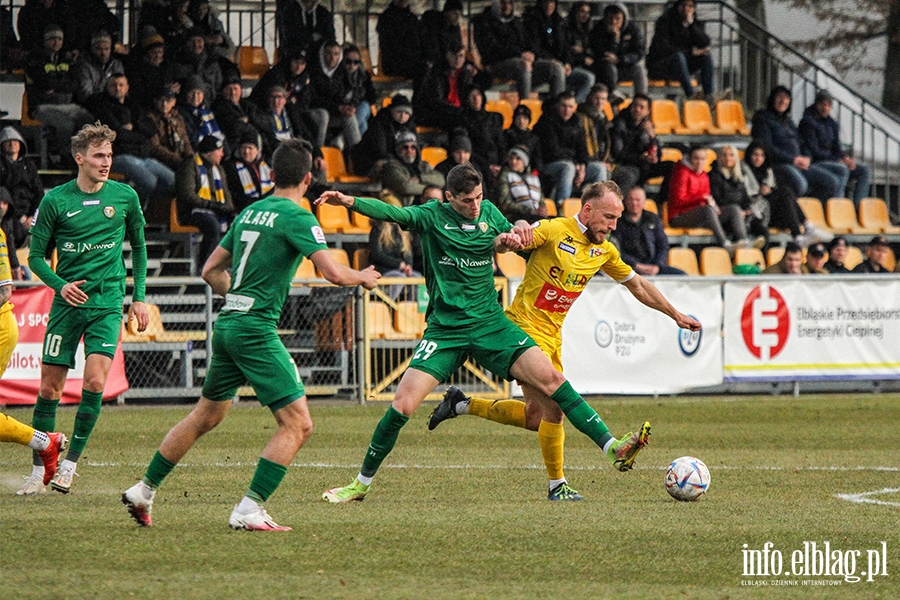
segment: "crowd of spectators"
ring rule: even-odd
[[[717,243],[729,249],[766,244],[769,227],[787,228],[800,249],[832,241],[806,218],[796,199],[801,196],[863,198],[869,195],[870,169],[844,151],[829,92],[821,89],[797,126],[790,117],[791,91],[774,87],[766,107],[753,114],[752,142],[741,159],[735,146],[720,147],[710,170],[704,147],[691,148],[680,162],[665,161],[652,119],[647,76],[678,80],[688,98],[714,98],[711,42],[692,0],[678,0],[665,8],[649,43],[622,3],[608,3],[599,14],[588,2],[575,2],[564,17],[556,0],[538,0],[518,11],[513,0],[496,0],[471,19],[472,39],[463,29],[461,0],[445,0],[442,7],[417,16],[408,0],[394,0],[378,18],[380,74],[408,79],[414,94],[396,94],[383,108],[359,47],[337,42],[334,14],[316,0],[276,0],[279,59],[244,95],[246,82],[236,66],[236,46],[210,0],[144,0],[128,54],[115,52],[122,26],[101,0],[27,0],[17,16],[18,40],[4,33],[3,57],[24,66],[30,115],[51,127],[50,156],[55,166],[72,167],[67,140],[81,125],[98,120],[117,131],[113,169],[133,184],[145,208],[176,196],[179,219],[200,229],[212,241],[238,210],[273,191],[267,159],[284,139],[308,140],[314,152],[314,184],[321,188],[327,179],[323,145],[341,148],[350,171],[380,181],[384,200],[406,206],[419,200],[426,189],[443,185],[444,176],[454,165],[470,162],[484,175],[486,193],[510,219],[547,216],[547,196],[559,206],[591,182],[613,178],[629,199],[623,219],[633,262],[648,274],[669,272],[659,258],[666,247],[658,242],[662,226],[643,207],[648,181],[662,178],[657,201],[668,202],[668,221],[674,227],[708,227]],[[511,80],[521,100],[532,98],[536,87],[547,83],[539,119],[525,103],[515,106],[511,127],[504,128],[503,115],[488,109],[486,91],[498,80]],[[447,159],[434,168],[424,160],[417,126],[437,128],[444,136]],[[41,195],[16,182],[4,220],[15,216],[23,227]],[[4,129],[4,173],[23,160],[5,146],[26,143]],[[624,109],[621,81],[633,81],[630,105]]]

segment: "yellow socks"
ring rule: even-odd
[[[35,430],[30,426],[24,424],[5,414],[0,414],[0,441],[15,443],[27,446],[31,441],[34,436]]]
[[[563,424],[558,424],[552,423],[542,420],[538,429],[538,437],[545,465],[550,480],[560,480],[564,479],[563,469],[564,459],[564,449],[565,433]]]
[[[468,407],[468,414],[476,416],[500,423],[522,428],[526,428],[525,404],[524,402],[513,400],[491,400],[471,397]]]

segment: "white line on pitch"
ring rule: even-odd
[[[870,496],[895,493],[900,492],[900,488],[884,488],[884,489],[853,494],[835,494],[835,497],[844,500],[856,503],[865,503],[900,507],[900,502],[891,502],[873,499]]]

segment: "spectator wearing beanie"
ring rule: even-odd
[[[123,63],[112,54],[112,38],[105,30],[94,34],[91,40],[90,51],[85,58],[78,61],[74,66],[75,91],[74,96],[76,101],[83,104],[90,96],[105,93],[106,89],[106,84],[112,74],[125,73]]]
[[[416,133],[416,123],[413,119],[413,108],[409,100],[405,95],[397,94],[392,99],[391,103],[387,108],[380,110],[374,118],[370,120],[368,128],[360,143],[350,149],[350,154],[354,172],[360,175],[364,174],[377,179],[381,178],[380,172],[383,165],[394,153],[394,141],[398,133],[405,132]]]
[[[530,109],[527,105],[521,104],[514,109],[513,116],[513,122],[510,128],[504,131],[504,140],[507,148],[512,148],[513,146],[520,145],[528,148],[530,157],[530,165],[533,170],[538,170],[542,167],[542,163],[540,151],[540,141],[533,131],[530,127],[532,117],[532,113]]]
[[[171,87],[174,81],[171,66],[165,59],[165,45],[163,37],[153,30],[142,38],[140,46],[135,48],[131,54],[138,59],[130,61],[126,72],[128,76],[130,87],[130,94],[139,105],[145,109],[152,107],[154,100],[163,89]]]
[[[249,100],[242,97],[242,85],[240,77],[231,76],[224,81],[219,94],[211,108],[217,122],[224,136],[228,147],[236,149],[239,144],[239,136],[244,127],[250,125],[251,117],[256,110],[256,106]]]
[[[507,154],[505,164],[498,178],[495,194],[492,199],[503,214],[512,222],[521,219],[533,222],[546,217],[548,213],[543,198],[541,182],[538,176],[529,170],[529,154],[527,148],[520,146],[514,146]]]
[[[458,128],[452,132],[448,148],[448,157],[434,168],[446,178],[450,170],[455,166],[470,163],[482,176],[484,180],[484,174],[481,165],[472,162],[472,142],[464,128]]]
[[[387,160],[382,169],[382,199],[386,202],[400,206],[411,206],[429,185],[443,187],[446,179],[420,158],[417,136],[414,132],[400,131],[395,139],[393,156]]]
[[[189,77],[182,86],[177,108],[184,121],[192,148],[196,148],[200,140],[207,136],[212,135],[224,141],[225,137],[221,130],[214,114],[210,109],[206,97],[206,85],[200,77],[195,75]]]
[[[224,164],[224,169],[235,212],[239,213],[249,205],[272,194],[274,187],[271,169],[262,156],[260,138],[258,133],[252,126],[246,125],[241,129],[234,151]]]

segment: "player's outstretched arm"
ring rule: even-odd
[[[695,319],[676,310],[671,304],[652,283],[635,273],[634,277],[624,283],[635,298],[645,305],[671,317],[680,328],[696,331],[700,330],[702,326],[700,322]]]
[[[221,246],[217,246],[204,265],[202,271],[201,275],[204,280],[216,293],[224,298],[230,288],[231,278],[227,270],[232,265],[232,254]]]
[[[327,250],[319,250],[310,255],[310,259],[315,265],[324,278],[330,282],[340,286],[350,286],[361,285],[369,290],[374,289],[381,275],[372,265],[361,271],[358,271],[341,264],[335,260]]]
[[[342,193],[338,191],[326,191],[318,198],[313,202],[317,206],[326,203],[338,206],[343,206],[350,209],[355,203],[355,198]]]
[[[534,241],[533,229],[530,223],[524,220],[517,220],[514,224],[512,232],[518,234],[524,247],[531,247]]]

